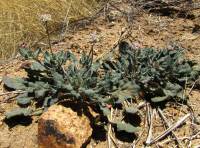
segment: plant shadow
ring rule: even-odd
[[[17,116],[15,117],[14,117],[10,119],[5,119],[4,122],[9,126],[7,127],[12,128],[16,126],[17,125],[28,126],[32,123],[33,119],[31,117]]]

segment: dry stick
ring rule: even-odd
[[[170,125],[162,111],[158,106],[157,110],[161,118],[165,124],[165,125],[168,129],[170,126]],[[175,140],[177,142],[179,146],[183,147],[181,143],[178,139],[174,132],[172,131],[171,133]]]
[[[9,92],[1,93],[0,96],[2,96],[12,94],[21,94],[27,92],[25,91],[11,91],[13,92]]]
[[[199,80],[198,78],[197,81],[196,79],[189,91],[189,95],[190,95],[194,87]]]
[[[150,145],[160,140],[165,137],[175,129],[185,122],[186,119],[191,116],[191,113],[189,113],[186,115],[178,121],[173,125],[171,126],[165,131],[160,135],[158,136],[153,140],[148,144]]]
[[[63,38],[66,34],[66,32],[68,28],[69,24],[68,15],[71,8],[72,2],[72,0],[70,2],[70,3],[69,7],[66,13],[63,23],[62,31],[60,32],[62,32],[60,36],[60,42],[62,40],[62,36]],[[64,23],[66,23],[66,28],[64,24]],[[65,29],[64,30],[64,28],[65,28]]]
[[[154,111],[155,111],[154,109],[152,114],[152,109],[149,103],[147,106],[147,117],[149,129],[148,130],[148,135],[145,143],[146,143],[148,146],[151,141],[152,137],[152,132],[153,123],[152,119],[153,121]]]
[[[45,21],[45,25],[47,37],[50,50],[52,55],[53,55],[52,46],[51,45],[50,34],[48,26],[48,21]]]
[[[112,141],[110,136],[112,133],[112,126],[113,125],[109,124],[108,129],[108,136],[107,134],[108,138],[107,136],[108,140],[108,148],[112,148]],[[111,108],[110,121],[112,121],[113,111],[113,109]]]
[[[191,140],[198,139],[200,139],[200,138],[198,138],[198,135],[200,135],[200,131],[195,134],[189,137],[182,137],[177,139],[182,141],[186,140],[190,140],[189,141]],[[169,139],[161,143],[159,144],[162,145],[169,143],[173,140],[175,139]]]
[[[145,132],[145,129],[143,129],[143,130],[140,135],[139,135],[137,140],[134,140],[132,144],[131,145],[132,148],[136,148],[136,146],[142,137],[142,136]]]
[[[139,109],[143,108],[146,104],[146,102],[140,102],[137,107]]]
[[[199,130],[196,134],[192,135],[189,137],[185,137],[179,138],[182,140],[193,140],[197,138],[197,136],[199,136],[200,135],[200,131]]]

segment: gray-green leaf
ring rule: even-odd
[[[18,108],[13,110],[9,112],[8,112],[5,114],[6,118],[7,119],[8,119],[18,116],[27,116],[31,115],[32,111],[31,109],[25,108]]]
[[[17,97],[16,100],[17,98],[17,103],[20,105],[29,105],[31,102],[32,98],[30,97]]]
[[[4,77],[3,78],[3,83],[9,88],[17,90],[22,90],[26,89],[26,86],[24,85],[25,81],[21,78],[10,78],[6,76]]]
[[[163,96],[161,97],[157,97],[151,98],[151,101],[155,103],[161,102],[166,100],[169,99],[169,96]]]
[[[129,123],[116,122],[118,123],[116,123],[117,129],[117,131],[124,131],[128,133],[134,133],[139,131],[140,129],[139,128],[134,126]]]
[[[126,113],[131,114],[136,114],[138,111],[137,107],[133,106],[129,106],[131,107],[126,107],[125,110]]]
[[[46,69],[42,64],[38,62],[34,62],[33,64],[32,62],[31,69],[31,70],[40,71],[45,71]]]

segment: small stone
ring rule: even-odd
[[[112,22],[108,24],[108,27],[111,28],[114,26],[115,26],[115,22]]]
[[[92,128],[91,128],[89,119],[85,116],[84,115],[80,116],[78,116],[76,112],[72,111],[70,108],[66,108],[60,105],[54,105],[48,109],[41,117],[39,120],[38,125],[38,139],[39,147],[42,148],[51,148],[49,147],[58,148],[79,148],[86,144],[90,138],[92,133]]]
[[[102,32],[103,29],[101,27],[97,26],[96,29],[97,32]]]

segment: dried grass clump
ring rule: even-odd
[[[5,59],[13,56],[16,52],[17,48],[21,42],[32,43],[45,36],[45,29],[39,17],[44,14],[50,14],[52,19],[50,22],[50,31],[53,31],[65,26],[69,22],[67,21],[78,19],[93,14],[95,9],[94,9],[97,5],[96,0],[5,0],[1,0],[0,3],[0,59]]]

